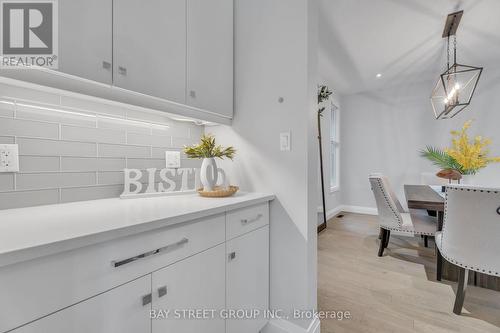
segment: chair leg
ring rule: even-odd
[[[426,235],[424,235],[424,247],[426,247],[427,249],[428,245],[428,236]]]
[[[378,238],[379,239],[381,240],[382,239],[383,231],[385,229],[380,228],[380,230]]]
[[[387,230],[381,228],[382,237],[380,241],[380,244],[378,254],[379,257],[382,257],[385,247],[385,245],[387,237]]]
[[[387,248],[389,243],[390,235],[391,231],[390,233],[390,230],[387,230],[386,233],[386,241],[384,245],[384,248]]]
[[[443,262],[443,258],[439,250],[436,245],[437,266],[436,269],[436,277],[437,281],[441,281],[442,279],[442,272]]]
[[[466,288],[468,283],[468,276],[469,270],[463,268],[459,268],[458,285],[453,311],[455,314],[460,315],[462,310],[465,297]]]

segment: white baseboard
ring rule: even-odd
[[[378,215],[378,213],[377,209],[372,207],[358,206],[342,205],[341,207],[341,211],[353,213],[363,214],[372,215]]]
[[[339,206],[335,208],[327,211],[326,214],[326,216],[327,220],[328,220],[337,215],[343,210],[342,207],[343,206]],[[323,211],[322,207],[318,207],[318,213],[322,213]]]
[[[306,329],[291,322],[283,319],[275,319],[271,320],[268,324],[262,331],[262,333],[320,333],[320,322],[319,318],[315,318],[315,319],[311,321],[307,329]]]
[[[377,209],[372,207],[359,206],[345,205],[341,205],[337,207],[328,211],[327,211],[326,215],[327,219],[328,220],[342,212],[356,213],[361,214],[373,215],[377,215],[378,213]],[[318,207],[318,213],[322,213],[322,207]]]

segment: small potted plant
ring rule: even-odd
[[[195,144],[191,146],[184,146],[184,152],[188,158],[202,159],[202,163],[200,173],[200,180],[204,188],[204,191],[213,191],[218,179],[218,171],[215,158],[219,158],[221,159],[226,158],[233,159],[236,152],[233,146],[227,147],[223,147],[220,145],[216,145],[215,138],[212,134],[208,134],[202,136],[199,144]]]
[[[489,147],[492,140],[477,136],[471,139],[468,134],[468,130],[472,124],[472,120],[468,120],[463,126],[461,130],[451,132],[452,138],[452,147],[443,149],[427,146],[426,149],[421,151],[421,156],[426,158],[442,169],[437,174],[438,177],[445,178],[450,180],[457,180],[458,182],[465,177],[469,177],[474,175],[480,170],[484,168],[491,163],[500,162],[500,157],[490,157]],[[464,183],[470,183],[469,180]]]

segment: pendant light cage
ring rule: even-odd
[[[483,68],[469,65],[458,64],[456,54],[456,31],[461,15],[459,11],[460,17],[457,18],[457,13],[450,14],[447,19],[447,23],[443,37],[447,38],[447,68],[440,76],[432,92],[431,101],[434,113],[436,119],[449,119],[454,117],[466,108],[470,104],[483,70]],[[453,33],[453,64],[450,66],[450,38]]]

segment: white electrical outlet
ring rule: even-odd
[[[181,167],[180,156],[180,152],[178,151],[167,151],[165,152],[166,156],[166,168],[179,168]]]
[[[0,144],[0,172],[19,172],[19,161],[18,144]]]
[[[284,133],[280,133],[280,150],[283,151],[290,151],[291,149],[291,133],[289,132],[282,132]]]

